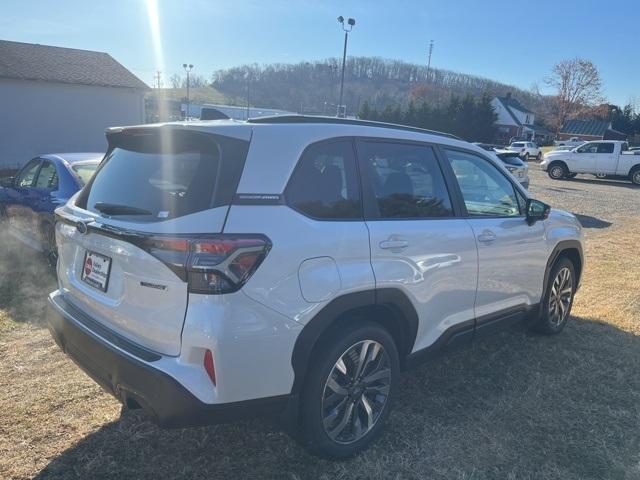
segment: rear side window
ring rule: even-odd
[[[614,144],[612,143],[600,143],[598,144],[597,145],[597,153],[601,153],[608,154],[613,153],[614,149]]]
[[[358,144],[358,150],[366,176],[373,190],[380,218],[403,218],[407,219],[418,218],[451,217],[453,213],[450,199],[443,176],[432,148],[428,146],[390,142],[363,141]]]
[[[56,168],[54,164],[48,161],[44,161],[42,166],[39,172],[36,182],[36,188],[56,190],[58,186],[58,178]]]
[[[314,218],[323,219],[361,219],[362,215],[360,195],[356,171],[354,151],[352,141],[346,139],[322,142],[311,145],[302,156],[290,180],[285,193],[288,205],[304,214]]]
[[[140,134],[123,133],[110,140],[111,149],[77,203],[90,211],[110,216],[135,216],[136,220],[149,221],[169,219],[194,213],[218,206],[230,204],[241,174],[249,143],[225,137],[195,132],[157,130],[152,133]]]
[[[40,164],[40,160],[36,159],[32,159],[20,173],[17,177],[15,184],[19,187],[32,187],[38,168]]]

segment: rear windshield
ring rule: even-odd
[[[524,143],[513,143],[512,146],[515,147],[523,147],[525,146]]]
[[[215,135],[181,131],[175,132],[166,132],[140,135],[123,134],[110,140],[111,149],[77,205],[105,216],[131,217],[135,215],[136,221],[159,221],[183,216],[230,203],[238,183],[248,148],[248,142]]]
[[[89,181],[95,172],[97,168],[98,164],[75,164],[71,167],[74,172],[80,180],[81,184],[84,185],[89,182]]]
[[[524,163],[516,156],[499,155],[499,157],[503,162],[504,163],[508,165],[520,167],[524,166]]]

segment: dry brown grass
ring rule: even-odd
[[[640,221],[588,233],[587,252],[588,262],[582,288],[576,300],[573,320],[561,335],[550,337],[531,335],[518,328],[432,361],[404,375],[395,408],[382,439],[361,456],[346,462],[327,462],[311,457],[266,420],[193,429],[161,431],[134,413],[119,417],[119,404],[93,383],[55,347],[41,321],[45,293],[55,288],[54,279],[31,261],[31,253],[4,241],[0,256],[0,478],[243,478],[332,479],[337,478],[582,479],[640,479],[640,333],[639,308],[640,264],[631,253],[637,250]]]

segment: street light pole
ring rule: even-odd
[[[187,102],[185,116],[185,120],[188,120],[190,103],[190,71],[192,70],[193,66],[192,64],[188,64],[184,63],[183,67],[187,74]]]
[[[345,26],[344,21],[344,17],[340,16],[337,19],[345,33],[344,39],[344,43],[342,64],[341,81],[339,103],[337,109],[337,117],[346,117],[346,107],[343,111],[343,96],[344,84],[345,68],[348,37],[349,31],[350,33],[352,29],[355,24],[355,20],[352,17],[347,20],[347,26]]]

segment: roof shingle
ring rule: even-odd
[[[610,126],[610,120],[595,119],[577,119],[567,120],[562,127],[560,133],[580,135],[586,135],[602,137]]]
[[[0,78],[5,78],[88,85],[131,88],[148,90],[148,86],[107,53],[67,48],[0,40]]]
[[[535,112],[533,112],[522,105],[519,101],[512,97],[497,97],[503,104],[504,105],[509,107],[520,111],[524,113],[529,113],[531,114]]]

